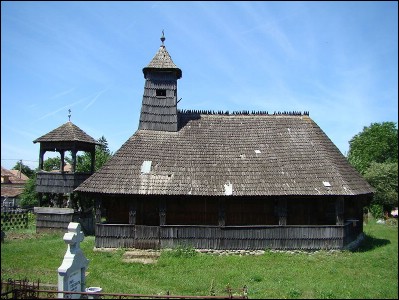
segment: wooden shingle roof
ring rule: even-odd
[[[256,195],[260,196],[285,195],[352,195],[373,193],[373,189],[348,162],[338,149],[312,119],[305,115],[224,115],[179,113],[181,128],[176,132],[139,130],[129,138],[106,164],[78,187],[76,191],[110,194],[211,195]]]
[[[64,124],[44,135],[34,140],[33,143],[42,142],[69,142],[74,141],[87,143],[92,144],[98,144],[98,142],[73,123],[69,121]]]
[[[146,78],[147,72],[150,70],[156,70],[158,69],[164,71],[172,71],[176,72],[177,78],[178,79],[182,77],[182,72],[174,63],[165,46],[161,45],[157,52],[151,61],[147,66],[148,67],[143,68],[144,77]]]

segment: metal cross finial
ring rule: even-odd
[[[162,45],[164,45],[165,38],[164,35],[164,30],[162,30],[162,37],[160,38],[162,42]]]
[[[68,112],[69,112],[68,117],[70,122],[71,113],[71,109],[69,109]]]

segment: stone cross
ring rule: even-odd
[[[63,239],[68,246],[68,247],[61,265],[58,269],[58,291],[68,291],[85,292],[85,272],[89,262],[80,248],[80,242],[82,242],[84,238],[84,234],[81,230],[81,225],[78,223],[70,222],[68,226],[68,232],[64,234]],[[68,294],[58,293],[58,298],[68,298],[77,299],[82,296],[79,294]]]

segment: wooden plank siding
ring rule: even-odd
[[[171,248],[183,245],[190,246],[199,249],[224,249],[228,250],[247,249],[255,250],[276,249],[281,249],[285,250],[294,249],[314,250],[321,249],[341,249],[356,238],[361,232],[361,226],[353,226],[353,222],[347,222],[343,225],[309,226],[228,226],[224,227],[214,226],[199,226],[193,225],[189,226],[181,225],[148,226],[140,225],[110,224],[97,224],[95,244],[96,248],[118,248],[122,247],[143,249],[148,248],[156,249],[163,248]]]
[[[88,173],[65,173],[58,172],[60,173],[48,172],[38,172],[36,180],[36,192],[43,193],[69,193],[71,192],[88,178],[92,175]]]

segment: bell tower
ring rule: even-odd
[[[143,97],[139,125],[139,130],[174,131],[178,131],[177,100],[177,80],[182,77],[182,72],[173,62],[164,44],[165,38],[162,30],[161,45],[154,57],[147,67],[143,68],[143,72],[145,80],[144,92]]]

